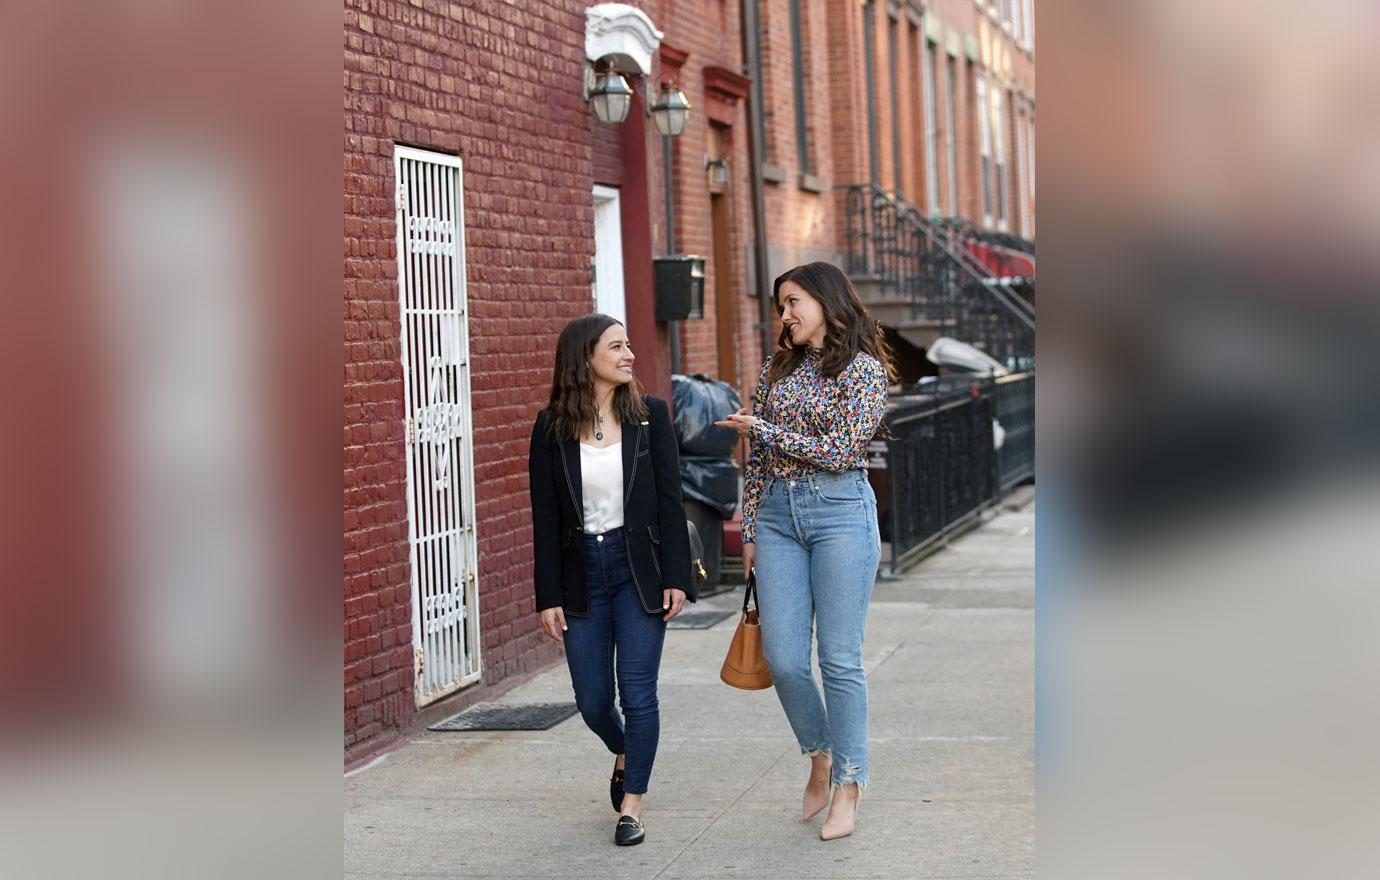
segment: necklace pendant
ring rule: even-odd
[[[605,438],[602,432],[595,432],[595,440],[601,441]]]

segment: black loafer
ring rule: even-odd
[[[616,827],[614,843],[619,846],[630,846],[642,843],[645,838],[645,830],[639,819],[626,815],[620,817]]]
[[[622,802],[624,795],[624,769],[620,768],[615,768],[610,781],[610,795],[613,809],[621,813]]]

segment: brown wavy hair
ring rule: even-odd
[[[812,262],[788,270],[775,280],[773,288],[773,304],[779,316],[783,313],[778,293],[785,282],[794,282],[822,305],[826,329],[820,368],[822,375],[835,379],[861,351],[877,359],[885,371],[889,381],[895,381],[896,373],[890,347],[879,324],[862,301],[848,277],[837,267],[827,262]],[[768,373],[768,386],[793,372],[805,356],[808,348],[793,346],[784,325],[777,340],[778,345]]]
[[[549,402],[545,410],[549,417],[548,430],[552,438],[559,440],[578,438],[582,428],[595,426],[598,414],[594,385],[594,375],[589,363],[599,339],[610,326],[623,324],[608,315],[596,313],[572,319],[562,331],[558,340]],[[613,410],[622,421],[642,421],[647,419],[648,411],[639,382],[634,378],[629,382],[619,386],[614,391]]]

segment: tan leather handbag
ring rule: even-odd
[[[730,645],[719,676],[726,684],[740,689],[755,690],[767,688],[773,684],[773,677],[764,655],[759,608],[749,609],[749,604],[753,601],[756,587],[755,572],[751,572],[746,585],[741,618]]]

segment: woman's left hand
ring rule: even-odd
[[[669,609],[667,614],[663,618],[664,621],[668,621],[676,616],[681,611],[686,598],[686,593],[682,590],[674,588],[666,588],[663,592],[663,610]]]
[[[713,424],[719,427],[735,429],[743,437],[750,437],[752,429],[758,420],[755,416],[751,415],[750,410],[745,407],[728,416],[723,420],[717,421]]]

